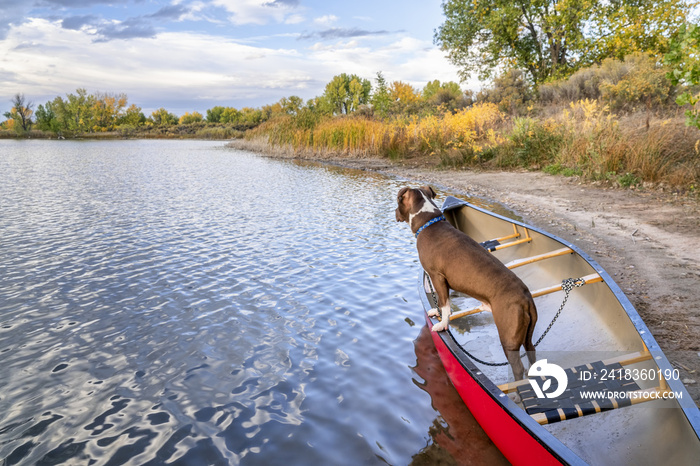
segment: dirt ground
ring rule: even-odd
[[[394,162],[384,159],[326,158],[322,161],[334,164],[393,175],[407,180],[410,185],[430,184],[444,193],[466,194],[501,204],[517,214],[527,223],[556,235],[581,247],[611,275],[631,301],[671,362],[680,371],[681,377],[696,404],[700,405],[700,200],[657,188],[634,190],[616,188],[584,182],[579,179],[548,175],[540,172],[510,171],[439,170],[432,159],[410,159]]]

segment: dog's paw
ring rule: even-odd
[[[448,323],[446,322],[441,322],[436,324],[432,327],[432,331],[437,332],[443,331],[447,329],[448,327]]]
[[[428,311],[428,316],[430,317],[434,317],[439,315],[439,311],[438,308],[433,308]]]

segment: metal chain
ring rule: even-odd
[[[547,328],[538,340],[533,346],[538,346],[550,330],[561,313],[568,299],[570,293],[574,287],[580,287],[585,284],[585,280],[581,278],[575,279],[569,278],[562,281],[562,289],[565,293],[563,301],[558,311],[551,322]]]
[[[581,278],[573,279],[574,278],[569,278],[562,281],[562,289],[565,293],[563,301],[559,309],[550,324],[534,345],[534,346],[538,346],[550,330],[561,313],[568,299],[570,293],[574,287],[580,287],[585,284],[585,280]],[[470,353],[459,343],[455,341],[458,346],[472,359],[478,363],[485,365],[494,367],[507,365],[509,362],[497,363],[486,362],[480,359]],[[432,282],[426,271],[423,276],[427,278],[430,289],[431,296],[436,309],[438,308],[437,296],[433,288]],[[525,354],[524,353],[519,356],[524,358]]]

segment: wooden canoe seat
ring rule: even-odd
[[[554,399],[546,398],[538,398],[528,379],[499,385],[500,389],[505,393],[517,392],[521,398],[523,406],[527,413],[540,424],[549,424],[620,408],[658,399],[669,389],[666,380],[661,377],[659,387],[640,389],[636,382],[625,377],[624,366],[652,359],[650,352],[646,348],[642,351],[618,357],[565,369],[567,376],[567,388],[562,395]],[[607,398],[608,391],[619,394],[625,392],[626,396]],[[531,377],[542,387],[546,377]],[[584,397],[583,392],[588,393]]]
[[[623,369],[620,363],[606,365],[600,361],[578,367],[566,369],[568,383],[566,391],[555,399],[537,397],[535,392],[530,384],[518,386],[517,391],[521,398],[525,411],[541,424],[548,424],[632,405],[632,401],[630,397],[607,398],[605,394],[609,392],[638,392],[640,388],[635,381],[617,377],[608,377],[604,380],[598,380],[593,377],[588,381],[580,380],[581,375],[596,373],[600,378],[602,374],[619,374]],[[545,377],[534,377],[541,384],[545,382]],[[588,397],[584,396],[583,392],[594,395],[603,396]]]

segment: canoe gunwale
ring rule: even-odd
[[[475,381],[481,389],[530,435],[562,462],[573,464],[585,464],[585,462],[517,405],[499,389],[495,382],[488,378],[465,353],[450,331],[439,333],[439,337],[455,359],[462,367],[466,375]],[[446,213],[454,209],[470,208],[508,223],[516,225],[547,237],[569,248],[591,266],[599,275],[621,305],[648,351],[654,356],[655,362],[662,371],[673,370],[673,367],[663,352],[639,314],[624,293],[607,272],[593,259],[577,246],[545,231],[522,222],[505,217],[451,196],[444,200],[442,211]],[[682,394],[682,398],[675,399],[695,433],[700,439],[700,412],[680,380],[668,380],[668,389]],[[432,307],[427,297],[423,283],[423,269],[419,278],[419,294],[425,310],[427,322],[433,322],[426,312]]]

